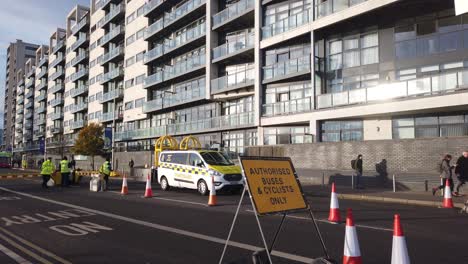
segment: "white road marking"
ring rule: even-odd
[[[32,263],[23,258],[12,251],[5,247],[1,244],[0,245],[0,251],[1,251],[6,255],[13,259],[14,260],[18,263],[23,264],[32,264]]]
[[[206,208],[207,204],[195,202],[188,201],[175,199],[166,198],[160,197],[156,195],[155,194],[152,198],[152,199],[161,200],[170,201],[174,202],[190,204],[204,206],[205,206]],[[120,192],[114,191],[110,191],[109,192],[118,194],[122,194]]]
[[[386,231],[393,232],[393,230],[391,229],[384,228],[380,227],[376,227],[365,225],[355,224],[356,227],[364,228],[382,231]],[[309,220],[310,222],[311,218],[309,217],[303,217],[299,216],[287,215],[288,218],[298,219],[305,220]],[[317,222],[325,223],[333,225],[338,225],[335,223],[333,223],[325,219],[316,219]],[[254,213],[254,211],[252,210],[246,210],[247,212]]]
[[[0,227],[0,231],[4,232],[5,233],[11,237],[14,238],[20,242],[41,253],[47,256],[52,258],[60,263],[67,264],[72,264],[72,263],[38,246],[16,235],[9,231],[4,228]]]
[[[54,264],[45,259],[33,252],[20,245],[11,239],[2,234],[0,234],[0,239],[1,239],[8,243],[12,246],[26,254],[40,262],[44,264]]]
[[[0,191],[1,190],[23,196],[38,200],[76,209],[84,210],[90,212],[100,215],[119,220],[131,223],[156,229],[176,234],[199,239],[224,245],[227,240],[220,238],[202,234],[180,229],[171,227],[149,222],[114,214],[67,203],[57,201],[16,191],[12,190],[2,187],[0,187]],[[293,260],[299,262],[306,263],[310,263],[313,259],[301,256],[279,251],[273,250],[272,255],[283,258]],[[247,250],[254,251],[262,250],[263,248],[243,243],[233,241],[229,241],[229,245],[235,247]]]

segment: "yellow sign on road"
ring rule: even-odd
[[[258,214],[265,214],[290,211],[294,210],[307,209],[308,206],[304,198],[300,184],[296,177],[293,165],[289,158],[275,158],[253,157],[241,157],[241,163],[247,182],[249,190]]]

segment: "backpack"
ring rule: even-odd
[[[356,164],[357,160],[351,160],[351,168],[355,170],[356,168]]]

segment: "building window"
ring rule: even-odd
[[[325,121],[321,123],[321,142],[330,142],[351,141],[363,141],[363,122],[359,120],[354,121]]]
[[[126,60],[126,67],[128,67],[134,64],[135,62],[135,57],[133,56],[129,58]]]
[[[137,55],[136,53],[135,59],[136,57],[136,62],[142,61],[144,58],[144,56],[145,52],[143,51],[139,53]]]
[[[400,118],[392,120],[393,138],[398,139],[424,138],[445,137],[468,136],[468,115],[459,114],[461,115],[435,116],[428,116],[416,117]]]
[[[135,78],[135,85],[138,85],[143,83],[146,75],[144,74],[140,75]]]
[[[135,36],[134,34],[130,36],[126,39],[126,46],[128,46],[132,44],[135,40]]]
[[[136,100],[135,101],[135,108],[137,108],[142,107],[145,100],[145,98],[141,98]]]
[[[313,136],[309,134],[309,126],[295,126],[293,127],[288,127],[264,128],[264,145],[290,144],[313,143]]]

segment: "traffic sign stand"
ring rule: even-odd
[[[290,158],[256,157],[239,157],[244,181],[244,188],[241,195],[220,260],[218,264],[222,264],[227,249],[246,191],[248,191],[250,199],[261,237],[264,245],[268,263],[272,264],[271,254],[278,238],[287,216],[290,213],[302,211],[308,211],[319,239],[325,255],[328,260],[330,258],[322,236],[311,208],[304,195],[295,169]],[[259,219],[259,215],[279,214],[282,213],[282,219],[276,231],[270,247],[268,245]]]

